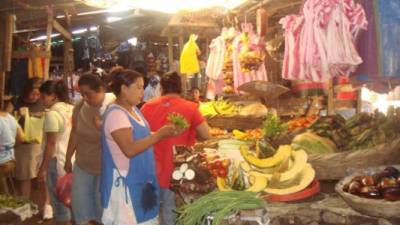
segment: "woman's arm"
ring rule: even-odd
[[[75,119],[72,119],[72,128],[70,134],[67,150],[66,155],[66,159],[64,167],[64,169],[66,172],[67,173],[71,173],[73,169],[72,162],[71,160],[73,155],[75,154],[77,143],[76,127],[76,123]]]
[[[149,147],[155,144],[165,138],[178,135],[183,131],[172,125],[165,125],[156,132],[142,139],[138,140],[133,140],[131,128],[122,128],[111,132],[111,136],[112,136],[114,140],[125,155],[129,158],[131,158],[147,149]]]
[[[40,167],[38,175],[38,179],[43,180],[45,180],[47,173],[48,168],[50,160],[51,160],[55,152],[57,140],[57,132],[49,132],[45,133],[47,140],[46,145],[44,151],[43,160]]]
[[[22,129],[23,128],[18,127],[17,129],[16,136],[16,143],[17,145],[19,144],[23,144],[21,143],[25,142],[25,135]]]
[[[211,137],[209,130],[209,127],[206,121],[203,122],[196,127],[197,140],[198,139],[202,141],[210,139]]]

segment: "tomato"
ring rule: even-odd
[[[220,161],[216,161],[215,164],[214,164],[216,168],[221,168],[222,166],[222,162]]]
[[[218,172],[218,176],[221,177],[226,177],[227,175],[227,170],[225,169],[219,169]]]
[[[213,165],[209,163],[208,163],[206,167],[208,171],[209,169],[210,173],[213,169]]]
[[[217,169],[213,169],[211,172],[212,176],[216,178],[216,176],[217,178],[219,174]]]

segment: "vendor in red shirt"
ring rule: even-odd
[[[161,225],[174,225],[176,218],[174,210],[176,209],[175,200],[175,194],[169,189],[171,181],[171,177],[174,169],[173,158],[173,146],[178,145],[193,146],[197,138],[201,140],[210,139],[209,126],[199,111],[196,103],[183,99],[180,95],[182,91],[182,85],[180,76],[175,72],[170,72],[163,75],[160,81],[162,96],[151,100],[142,106],[141,111],[148,122],[152,131],[156,131],[169,122],[167,118],[169,113],[178,113],[185,117],[190,125],[189,129],[180,135],[175,137],[165,139],[154,145],[154,149],[156,164],[157,175],[161,188],[161,204],[160,217]]]

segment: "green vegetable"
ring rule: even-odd
[[[268,138],[272,138],[278,135],[287,130],[287,125],[281,122],[278,116],[275,115],[271,113],[270,112],[267,116],[267,117],[263,123],[263,128],[264,136]]]
[[[7,195],[0,195],[0,209],[3,208],[11,208],[15,209],[21,207],[27,203],[28,202],[21,198],[15,198],[11,196]]]
[[[169,113],[168,116],[168,120],[175,125],[180,127],[184,129],[186,129],[190,127],[188,122],[187,121],[185,117],[177,113]]]
[[[258,198],[256,193],[250,192],[240,191],[236,191],[224,192],[214,191],[198,199],[192,203],[181,207],[178,211],[179,214],[177,222],[180,225],[197,225],[204,224],[208,216],[213,216],[213,220],[212,225],[219,225],[227,216],[233,215],[237,213],[241,210],[248,209],[263,208],[265,204],[264,200]]]

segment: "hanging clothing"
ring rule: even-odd
[[[197,57],[200,52],[199,48],[196,43],[197,37],[197,35],[191,34],[188,42],[184,45],[180,58],[180,73],[189,75],[197,73],[200,71],[199,62]]]
[[[45,57],[35,57],[33,58],[29,58],[28,61],[28,74],[29,78],[36,77],[45,78],[45,73],[46,75],[45,68]],[[39,54],[41,50],[40,47],[36,46],[31,49],[35,54]]]
[[[248,51],[259,52],[263,51],[263,46],[261,38],[254,32],[252,24],[248,23],[247,24],[243,23],[242,26],[242,34],[235,37],[233,44],[233,51],[232,55],[233,61],[233,78],[235,91],[240,86],[245,83],[256,80],[261,80],[266,81],[268,80],[266,68],[264,61],[259,65],[258,70],[251,70],[248,72],[243,72],[241,65],[240,59],[240,55],[244,47],[248,48]],[[247,33],[249,39],[247,44],[243,43],[242,35],[243,33]]]
[[[360,4],[355,4],[353,0],[306,0],[301,10],[301,15],[289,15],[279,21],[285,31],[285,51],[282,72],[282,78],[292,80],[303,80],[319,82],[328,80],[333,77],[341,75],[348,75],[355,70],[358,65],[362,63],[362,60],[355,48],[355,40],[360,30],[367,28],[367,22],[365,12],[363,8]]]

